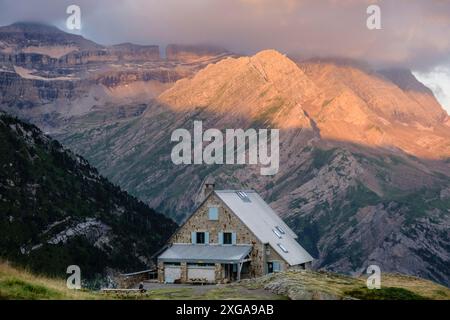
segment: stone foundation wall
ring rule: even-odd
[[[181,265],[181,276],[180,280],[182,284],[183,283],[187,282],[188,278],[187,269],[187,264],[186,262],[182,262]]]
[[[221,264],[220,263],[216,263],[215,266],[215,280],[218,284],[219,283],[223,282],[224,278],[223,269]]]
[[[157,267],[158,277],[158,281],[162,283],[163,281],[164,283],[164,263],[159,261],[158,262]]]

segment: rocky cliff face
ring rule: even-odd
[[[226,49],[214,46],[208,45],[189,45],[169,44],[166,48],[166,58],[169,60],[188,62],[192,62],[203,59],[208,58],[224,55],[228,55],[230,54]]]
[[[121,44],[112,46],[111,51],[114,54],[118,56],[118,60],[125,61],[155,61],[160,60],[159,46],[153,45],[138,45],[130,43],[125,43]]]
[[[80,266],[84,279],[106,272],[106,268],[124,271],[133,271],[151,266],[151,257],[165,242],[175,229],[176,224],[156,212],[110,183],[103,177],[81,157],[66,150],[57,142],[42,134],[38,128],[2,114],[0,118],[0,134],[2,142],[0,153],[0,231],[2,235],[0,242],[0,256],[5,259],[23,264],[37,271],[53,275],[64,276],[67,267],[74,264]]]
[[[0,108],[34,122],[46,129],[54,124],[48,120],[62,115],[64,116],[88,112],[97,105],[102,105],[110,102],[115,103],[129,102],[140,103],[158,95],[179,79],[191,76],[197,71],[212,62],[216,62],[230,54],[205,47],[191,47],[178,50],[179,46],[171,46],[177,53],[170,55],[170,59],[164,59],[160,57],[159,47],[154,45],[138,45],[127,43],[111,46],[101,46],[78,35],[66,33],[54,27],[38,24],[18,23],[5,27],[0,27]],[[180,52],[188,52],[196,55],[196,62],[187,63],[186,57]]]

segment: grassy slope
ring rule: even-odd
[[[381,290],[370,290],[366,288],[366,279],[362,278],[357,278],[326,272],[319,272],[309,271],[295,272],[291,271],[274,275],[265,276],[256,280],[249,281],[245,286],[252,287],[263,287],[275,293],[283,294],[292,299],[365,299],[408,300],[425,299],[450,300],[450,289],[430,281],[415,277],[396,274],[381,274]]]
[[[317,272],[287,272],[230,285],[212,286],[209,290],[197,287],[171,287],[151,290],[144,294],[103,294],[96,292],[67,290],[64,280],[37,276],[23,270],[15,268],[6,263],[0,263],[0,299],[176,299],[180,300],[219,299],[284,299],[288,297],[292,299],[346,299],[350,298],[371,299],[439,299],[450,300],[450,289],[426,280],[408,276],[398,275],[382,275],[382,290],[369,290],[365,288],[365,280],[331,273]]]
[[[0,299],[25,299],[29,300],[42,299],[98,299],[98,295],[83,290],[77,291],[67,289],[65,281],[61,279],[52,279],[47,277],[35,275],[25,270],[17,269],[6,263],[0,263]]]
[[[211,288],[204,290],[204,287],[183,287],[175,288],[171,287],[159,289],[151,290],[144,294],[136,293],[116,294],[110,293],[106,294],[87,290],[68,290],[64,279],[50,278],[43,276],[39,276],[22,269],[14,267],[7,263],[0,262],[0,300],[10,299],[13,300],[73,300],[140,299],[147,299],[162,300],[166,299],[183,300],[193,300],[246,299],[250,300],[281,299],[287,299],[284,296],[273,294],[262,289],[256,290],[251,289],[241,286],[207,286]]]

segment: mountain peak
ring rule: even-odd
[[[285,73],[298,72],[304,73],[299,68],[296,63],[289,58],[285,55],[275,50],[269,49],[271,50],[264,50],[259,52],[250,58],[250,61],[254,64],[260,64],[264,67],[266,72],[271,72],[271,71],[275,72],[272,76],[276,76],[276,72],[281,72]]]
[[[54,26],[38,22],[18,22],[7,26],[0,27],[0,40],[3,44],[8,46],[13,51],[19,51],[25,48],[44,47],[70,46],[78,49],[99,48],[101,46],[79,35],[66,32]]]
[[[287,58],[285,54],[283,54],[278,51],[274,49],[267,49],[259,52],[254,55],[253,58],[258,59],[268,60],[281,59]]]
[[[317,89],[300,68],[291,60],[284,55],[274,50],[265,50],[251,57],[229,58],[208,66],[200,71],[191,79],[184,79],[179,81],[171,88],[159,96],[159,100],[172,109],[189,111],[200,107],[205,108],[210,112],[243,118],[250,122],[255,121],[260,124],[277,124],[280,128],[287,127],[310,127],[310,121],[304,113],[302,107],[303,103],[316,95]]]
[[[28,21],[30,22],[17,22],[7,26],[1,27],[0,28],[0,32],[16,32],[39,33],[44,34],[59,33],[63,33],[65,32],[61,30],[56,27],[56,26],[43,23],[39,22],[32,22]]]
[[[312,85],[305,73],[301,70],[297,64],[284,54],[281,53],[275,50],[270,49],[259,52],[250,58],[250,62],[264,77],[268,82],[277,83],[281,89],[290,83],[300,81],[304,88],[313,86]]]

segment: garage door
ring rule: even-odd
[[[205,280],[209,282],[215,282],[215,270],[214,266],[188,266],[188,280]]]
[[[165,265],[164,268],[164,279],[166,283],[174,283],[175,281],[176,280],[181,279],[181,270],[180,266],[172,265]]]

